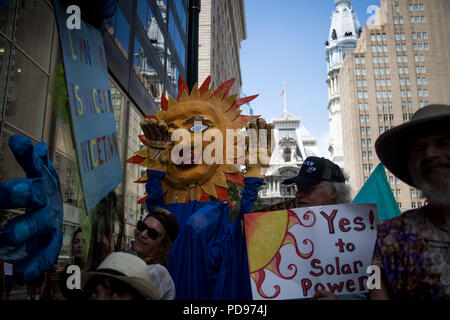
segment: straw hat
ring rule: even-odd
[[[101,263],[95,271],[89,271],[82,274],[82,286],[84,289],[89,280],[96,275],[102,275],[111,277],[119,280],[129,285],[143,295],[144,298],[148,300],[159,300],[160,298],[158,293],[151,281],[149,270],[147,265],[143,260],[136,256],[125,252],[115,252],[108,255],[106,259]]]
[[[376,151],[379,158],[386,168],[403,181],[412,186],[417,187],[412,180],[408,167],[409,151],[411,143],[416,137],[439,130],[449,130],[450,122],[450,105],[439,104],[435,104],[423,108],[414,113],[411,120],[388,131],[379,136],[375,144]]]

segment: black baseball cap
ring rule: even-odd
[[[298,175],[294,177],[287,179],[282,182],[285,184],[290,184],[294,183],[298,185],[307,187],[315,185],[322,181],[338,182],[342,183],[346,181],[343,173],[339,166],[327,159],[322,157],[316,157],[312,156],[306,158],[301,167]]]

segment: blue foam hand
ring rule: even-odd
[[[17,282],[22,283],[34,279],[50,269],[58,257],[62,244],[62,233],[63,205],[58,174],[49,158],[46,144],[41,142],[34,145],[29,139],[21,135],[13,135],[9,140],[9,145],[17,161],[25,171],[27,178],[12,179],[0,184],[0,208],[26,208],[25,213],[9,220],[0,233],[0,259],[14,264],[14,269]]]

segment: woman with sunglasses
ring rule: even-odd
[[[136,234],[132,252],[145,261],[148,265],[153,284],[156,288],[162,300],[173,300],[175,297],[175,285],[167,269],[168,255],[177,236],[179,231],[179,224],[177,218],[167,210],[162,208],[156,208],[146,216],[143,221],[138,221],[136,228]]]

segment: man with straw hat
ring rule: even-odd
[[[101,263],[95,271],[91,271],[85,272],[82,276],[82,286],[83,290],[91,300],[159,300],[159,296],[158,292],[152,283],[150,275],[147,265],[142,259],[132,254],[121,252],[115,252],[108,255],[106,259]]]
[[[384,133],[377,140],[375,146],[378,157],[387,169],[407,184],[422,191],[427,200],[425,206],[405,212],[402,216],[385,221],[379,225],[378,236],[373,263],[379,266],[382,271],[381,289],[371,291],[371,299],[450,299],[450,274],[449,259],[450,237],[450,105],[440,105],[431,105],[421,109],[414,114],[411,120]]]

